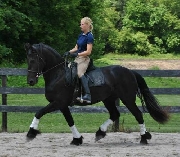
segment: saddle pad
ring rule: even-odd
[[[101,86],[105,84],[105,81],[104,76],[100,68],[96,68],[96,69],[91,71],[87,73],[86,74],[87,79],[88,77],[89,83],[89,87],[96,86]]]

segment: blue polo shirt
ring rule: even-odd
[[[78,37],[77,43],[78,47],[78,53],[80,53],[87,50],[87,44],[93,44],[94,42],[94,38],[92,33],[90,32],[89,32],[86,34],[81,33]]]

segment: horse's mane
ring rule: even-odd
[[[48,45],[41,43],[37,44],[33,44],[33,46],[37,47],[37,45],[40,49],[41,47],[42,46],[48,49],[52,52],[59,57],[61,57],[60,53],[58,52],[53,48]]]

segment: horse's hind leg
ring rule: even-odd
[[[135,97],[133,102],[131,98],[131,101],[130,99],[126,100],[122,100],[123,103],[129,110],[134,116],[137,121],[138,121],[140,129],[141,140],[140,143],[145,144],[147,144],[147,139],[151,139],[151,134],[148,132],[146,130],[143,117],[142,113],[137,106],[135,102]]]
[[[107,99],[103,101],[105,106],[109,112],[110,116],[110,118],[101,125],[99,129],[96,133],[96,139],[95,139],[96,141],[102,139],[100,138],[104,138],[106,136],[106,132],[109,125],[114,124],[112,123],[120,117],[120,114],[115,105],[115,103],[116,99],[112,97],[110,97],[108,98]]]

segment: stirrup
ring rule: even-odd
[[[82,97],[77,97],[76,100],[77,100],[81,103],[83,103],[83,101]]]
[[[90,104],[91,102],[91,100],[82,100],[85,102]]]
[[[75,99],[82,103],[84,102],[89,103],[91,103],[91,100],[87,100],[80,97],[78,97]]]
[[[76,100],[80,101],[81,99],[81,97],[77,97]]]

